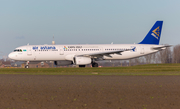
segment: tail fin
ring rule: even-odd
[[[161,33],[163,22],[164,21],[157,21],[146,36],[139,44],[154,44],[158,45],[160,40]]]

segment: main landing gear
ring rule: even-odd
[[[92,63],[92,67],[98,67],[98,63]],[[83,68],[87,65],[79,65],[80,68]]]
[[[92,67],[98,67],[98,63],[95,62],[95,59],[92,59],[92,63],[91,61]]]
[[[98,67],[98,63],[94,63],[96,62],[92,63],[92,67]]]
[[[85,65],[79,65],[79,67],[82,67],[80,68],[87,66]]]

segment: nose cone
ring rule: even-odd
[[[7,56],[11,59],[15,59],[15,54],[13,53],[11,53]]]

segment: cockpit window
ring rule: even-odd
[[[22,49],[15,49],[14,52],[22,52]]]

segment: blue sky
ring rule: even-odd
[[[180,29],[180,0],[151,0],[147,1],[143,0],[31,0],[27,1],[23,0],[0,0],[0,44],[1,48],[0,51],[0,55],[6,55],[14,49],[19,46],[26,45],[28,42],[30,45],[35,44],[51,44],[52,38],[54,33],[56,44],[110,44],[112,41],[116,44],[133,43],[137,43],[141,41],[145,36],[157,20],[164,20],[160,44],[170,44],[175,45],[180,44]]]

